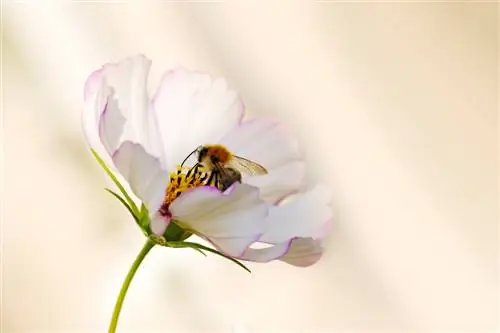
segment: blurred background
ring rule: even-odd
[[[265,265],[251,264],[252,275],[216,256],[204,257],[193,251],[155,248],[145,260],[130,288],[118,327],[118,332],[284,332],[288,333],[371,332],[498,332],[498,184],[498,5],[493,2],[331,2],[310,0],[189,2],[185,1],[3,1],[3,128],[2,305],[1,332],[105,332],[120,284],[143,242],[143,236],[121,205],[102,189],[110,183],[89,152],[81,132],[80,117],[83,104],[83,85],[87,75],[103,64],[142,52],[153,60],[150,87],[153,92],[163,71],[177,64],[226,77],[231,87],[241,93],[249,114],[279,116],[295,130],[306,153],[312,179],[330,184],[334,192],[335,220],[324,258],[312,268],[300,269],[278,262]]]

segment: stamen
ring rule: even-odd
[[[202,186],[215,186],[220,189],[222,189],[221,179],[218,173],[206,168],[202,163],[195,163],[195,165],[191,167],[181,165],[176,168],[178,169],[170,173],[170,181],[165,192],[164,201],[159,211],[162,216],[169,216],[169,205],[185,191],[194,188]]]
[[[201,177],[198,171],[196,166],[192,168],[183,167],[179,166],[176,171],[173,171],[170,175],[170,181],[165,193],[164,201],[160,210],[159,211],[160,214],[164,215],[168,214],[168,208],[171,202],[181,195],[185,191],[189,189],[197,187],[206,185]],[[191,171],[196,168],[195,172]]]

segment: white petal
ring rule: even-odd
[[[324,239],[302,238],[296,238],[289,241],[264,248],[256,249],[250,248],[245,251],[244,255],[240,256],[239,259],[257,262],[267,262],[278,259],[292,265],[300,267],[307,267],[317,262],[321,257],[324,251],[323,244]]]
[[[144,148],[139,144],[126,141],[119,148],[113,156],[113,161],[116,167],[129,184],[133,192],[141,199],[152,214],[159,209],[164,199],[165,190],[169,181],[169,177],[168,173],[161,169],[159,160],[146,152]]]
[[[305,169],[303,161],[292,161],[281,166],[271,169],[267,175],[252,177],[243,177],[243,182],[253,186],[258,187],[261,191],[261,198],[266,201],[273,203],[276,203],[285,197],[293,193],[300,191],[304,188],[304,171]]]
[[[332,215],[330,204],[331,197],[329,189],[325,186],[320,185],[307,192],[295,196],[287,202],[278,206],[271,206],[268,217],[268,228],[260,240],[267,243],[276,244],[282,243],[297,237],[303,237],[322,238],[325,234],[330,223]]]
[[[226,146],[235,154],[259,163],[266,167],[269,171],[290,161],[301,159],[301,155],[296,138],[292,134],[283,124],[270,118],[258,117],[244,122],[222,138],[220,143]]]
[[[159,125],[159,130],[162,136],[165,152],[168,159],[164,161],[170,169],[181,163],[186,156],[200,145],[217,143],[220,139],[240,122],[243,116],[244,108],[236,93],[227,88],[227,83],[222,79],[214,79],[208,75],[178,67],[174,70],[168,72],[163,76],[161,84],[152,102],[152,106]]]
[[[321,241],[328,231],[331,223],[332,212],[329,206],[331,195],[327,187],[318,186],[305,193],[294,196],[281,205],[270,207],[267,223],[268,228],[259,241],[275,245],[259,249],[249,248],[239,259],[261,262],[267,262],[272,260],[279,259],[293,265],[303,267],[311,265],[320,259],[323,250]]]
[[[116,149],[118,145],[124,129],[125,120],[121,115],[120,111],[116,107],[112,89],[102,79],[101,71],[96,71],[88,79],[86,84],[84,109],[82,115],[83,130],[90,147],[94,149],[108,165],[110,161],[109,155],[113,153]]]
[[[123,116],[119,108],[114,92],[111,90],[104,109],[99,120],[99,137],[108,154],[113,155],[123,141],[122,141],[126,120]]]
[[[265,229],[265,218],[268,212],[267,205],[259,199],[258,189],[247,185],[237,183],[230,190],[223,193],[212,187],[201,187],[185,192],[170,205],[170,211],[173,219],[180,222],[182,226],[191,229],[211,242],[223,252],[231,256],[239,256],[254,242],[259,239]]]
[[[300,190],[303,186],[304,171],[301,153],[296,139],[288,129],[278,121],[267,118],[261,117],[246,121],[225,136],[220,143],[224,145],[236,155],[240,156],[260,164],[270,172],[266,175],[254,177],[243,177],[243,181],[249,184],[259,187],[261,190],[261,197],[269,201],[274,202],[289,194]]]
[[[257,262],[267,262],[283,257],[289,250],[292,241],[290,241],[260,249],[248,248],[242,256],[238,257],[239,259]]]
[[[152,215],[150,219],[150,228],[153,233],[159,236],[163,236],[165,232],[170,221],[171,220],[167,218],[162,216],[157,212],[154,213],[150,215]]]
[[[318,261],[321,257],[323,253],[323,240],[315,240],[311,238],[300,238],[293,240],[289,250],[280,260],[292,265],[300,267],[306,267],[312,265]]]
[[[86,100],[91,100],[95,94],[105,96],[105,104],[95,107],[96,111],[89,117],[93,118],[93,126],[97,126],[102,142],[109,154],[113,154],[120,144],[127,140],[139,142],[145,146],[147,151],[159,155],[160,151],[158,146],[159,142],[158,131],[155,125],[154,114],[148,111],[149,105],[147,90],[147,82],[151,61],[140,54],[123,60],[117,63],[106,64],[99,70],[90,75],[85,85],[85,94]]]
[[[100,89],[102,76],[102,69],[99,69],[90,74],[86,81],[84,85],[84,99],[87,100]]]
[[[133,57],[127,58],[117,63],[111,63],[103,66],[102,71],[103,78],[106,82],[114,91],[118,107],[123,117],[127,120],[127,124],[124,135],[126,139],[137,141],[144,143],[141,139],[148,129],[146,117],[148,110],[147,79],[151,65],[151,61],[142,55],[138,55]]]

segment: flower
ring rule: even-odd
[[[261,117],[243,121],[244,105],[235,92],[229,90],[225,80],[178,67],[164,73],[157,91],[150,100],[147,84],[151,61],[144,56],[138,55],[113,64],[107,64],[90,75],[85,86],[85,103],[83,115],[83,129],[90,147],[126,181],[134,195],[141,200],[147,216],[142,226],[148,235],[172,240],[172,228],[180,228],[182,236],[176,236],[179,241],[194,233],[210,242],[219,251],[232,258],[260,262],[278,259],[296,266],[308,266],[319,260],[323,251],[322,242],[331,221],[330,195],[328,189],[321,184],[309,189],[304,182],[304,163],[295,138],[282,124],[275,120]],[[237,182],[224,191],[208,184],[202,174],[180,164],[197,146],[218,143],[233,153],[263,165],[268,171],[267,175],[253,176],[243,175],[242,183]]]

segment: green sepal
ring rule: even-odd
[[[185,229],[181,227],[173,220],[172,220],[167,227],[166,231],[165,231],[164,235],[163,235],[168,242],[179,242],[183,241],[192,235],[192,233]]]
[[[190,244],[188,242],[184,242],[180,241],[182,242],[167,242],[166,241],[165,246],[175,248],[190,248],[200,253],[206,257],[207,255],[200,249],[196,247],[194,247]]]
[[[149,212],[146,206],[142,203],[141,206],[138,223],[142,230],[148,230],[150,222],[149,217]]]
[[[134,215],[138,218],[140,217],[140,213],[135,203],[129,195],[116,177],[106,164],[97,153],[94,149],[91,148],[91,151],[97,161],[105,171],[118,188],[122,194],[129,206]]]
[[[108,188],[105,188],[105,190],[111,194],[116,198],[125,206],[132,216],[136,222],[137,223],[141,226],[140,222],[139,217],[135,215],[128,203],[118,194],[112,190]]]
[[[244,264],[237,260],[220,252],[216,250],[200,244],[191,242],[168,242],[167,241],[166,246],[175,247],[190,247],[194,249],[202,250],[216,254],[225,258],[231,261],[239,266],[251,274],[251,270],[244,265]]]

